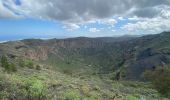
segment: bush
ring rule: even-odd
[[[26,65],[24,60],[19,60],[19,63],[18,63],[20,67],[25,67]]]
[[[146,71],[144,74],[145,78],[151,81],[154,87],[159,93],[163,95],[163,96],[170,97],[170,68],[169,66],[165,66],[167,67],[158,68],[153,71]]]
[[[7,76],[3,74],[0,74],[0,100],[48,100],[47,97],[47,85],[41,80],[33,76],[27,77],[14,74],[10,74]]]
[[[125,100],[138,100],[140,99],[132,95],[127,95],[125,98]]]
[[[81,88],[84,95],[88,96],[90,91],[91,90],[89,85],[83,85]]]
[[[73,74],[72,70],[66,69],[64,69],[63,72],[65,74],[72,75]]]
[[[40,65],[36,65],[36,70],[41,70],[41,66]]]
[[[4,71],[11,72],[16,72],[17,70],[17,69],[14,63],[9,63],[7,57],[6,56],[2,56],[1,59],[1,63],[2,67],[6,70]]]
[[[41,95],[43,91],[43,86],[42,82],[37,80],[38,81],[33,82],[30,87],[30,89],[29,89],[31,94],[34,96],[34,95],[37,96],[41,96]]]
[[[16,65],[13,63],[10,64],[10,69],[12,72],[16,72],[17,70]]]
[[[28,61],[26,64],[27,67],[31,69],[35,68],[34,67],[34,65],[32,61]]]
[[[9,70],[9,63],[7,57],[3,55],[1,58],[1,66],[5,68],[7,70]]]
[[[38,98],[40,100],[44,99],[46,96],[46,87],[44,83],[42,81],[35,78],[31,78],[25,81],[25,82],[28,93],[29,94],[31,98]]]
[[[81,100],[80,92],[77,90],[67,90],[61,97],[60,99],[63,100]]]

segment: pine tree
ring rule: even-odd
[[[1,66],[6,70],[4,71],[11,72],[16,72],[17,70],[17,69],[14,63],[9,63],[9,62],[6,56],[3,55],[1,58]]]
[[[10,65],[9,65],[7,57],[3,55],[1,58],[1,66],[5,68],[5,70],[9,71],[10,69]]]
[[[13,63],[10,64],[10,69],[12,72],[16,72],[17,70],[16,65]]]

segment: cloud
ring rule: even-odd
[[[139,21],[137,20],[141,19],[136,16],[132,16],[134,17],[129,17],[128,20],[131,21]]]
[[[80,26],[75,24],[66,23],[64,27],[63,28],[69,31],[72,31],[80,28]]]
[[[170,31],[170,19],[168,19],[170,18],[166,19],[159,17],[157,18],[147,19],[143,19],[139,21],[138,21],[135,23],[129,23],[123,26],[122,29],[130,31],[136,33],[140,31],[145,32],[143,31],[147,32],[144,34],[148,34],[149,31],[153,33],[155,33],[165,31]]]
[[[90,27],[89,32],[96,33],[94,32],[99,32],[100,30],[96,28],[91,28]]]
[[[139,17],[150,18],[152,18],[159,15],[160,11],[160,9],[149,7],[148,8],[138,9],[134,10],[133,14]]]
[[[126,20],[122,17],[118,17],[118,19],[122,21],[122,20]]]
[[[113,29],[114,30],[110,30],[113,32],[117,31]]]
[[[159,8],[160,11],[158,15],[159,15],[159,16],[151,18],[146,18],[136,17],[136,16],[128,19],[134,21],[136,22],[130,23],[128,23],[122,27],[121,28],[125,30],[131,31],[136,33],[136,31],[147,31],[154,32],[169,31],[170,29],[170,7],[164,6]]]
[[[109,25],[113,27],[118,21],[113,18],[118,17],[120,17],[117,19],[122,20],[123,20],[124,16],[125,18],[129,18],[129,20],[138,21],[135,23],[130,23],[124,26],[122,29],[135,30],[134,26],[138,29],[149,29],[142,25],[149,24],[150,24],[151,21],[154,25],[152,26],[160,27],[167,26],[167,24],[160,21],[164,18],[163,17],[167,19],[163,20],[166,21],[170,21],[167,18],[169,15],[170,0],[0,0],[0,18],[15,18],[20,17],[33,18],[60,22],[64,24],[64,28],[68,30],[72,30],[79,29],[80,25],[84,24],[99,21],[97,22],[101,22],[101,24],[105,24]],[[99,30],[93,28],[90,30],[94,32]],[[157,22],[160,22],[160,24],[156,26]],[[140,19],[149,19],[144,21]],[[168,13],[162,12],[164,11],[168,11],[168,12]],[[156,21],[153,19],[157,19]]]
[[[114,19],[106,19],[102,21],[101,22],[101,23],[106,24],[112,26],[113,26],[118,22]]]
[[[14,12],[10,10],[6,7],[5,6],[1,0],[0,1],[0,19],[13,18],[17,18],[17,14],[16,16]]]
[[[158,11],[153,8],[160,5],[169,5],[170,1],[168,0],[22,0],[20,1],[20,5],[15,5],[15,3],[10,3],[15,0],[1,0],[1,2],[4,2],[13,9],[19,13],[25,14],[27,16],[52,20],[60,21],[70,23],[79,23],[86,22],[91,20],[98,19],[109,18],[118,15],[123,15],[132,9],[135,8],[135,9],[136,10],[129,14],[144,17],[152,17],[158,13],[160,13]]]

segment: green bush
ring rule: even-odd
[[[44,82],[37,78],[32,76],[28,77],[21,76],[19,75],[11,74],[6,74],[6,75],[0,74],[0,100],[10,100],[8,99],[13,100],[47,100],[47,86]],[[10,76],[9,78],[8,75]],[[5,76],[7,75],[7,77]]]
[[[127,95],[125,98],[125,100],[140,100],[140,99],[132,95]]]
[[[9,63],[7,57],[3,55],[1,58],[1,66],[5,68],[7,70],[11,69],[9,67]]]
[[[40,100],[46,97],[46,86],[42,81],[35,78],[30,78],[24,82],[26,82],[25,85],[26,83],[26,88],[28,92],[28,94],[31,96],[29,97],[35,98],[39,98],[39,100]]]
[[[170,97],[170,68],[169,66],[165,66],[167,67],[158,68],[153,71],[146,71],[144,75],[146,79],[150,80],[152,83],[154,87],[158,92],[164,96],[169,97]]]
[[[35,68],[34,67],[34,63],[31,61],[27,61],[26,66],[31,69]]]
[[[36,65],[36,70],[41,70],[41,66],[40,65]]]
[[[10,69],[12,72],[16,72],[17,70],[16,65],[13,63],[10,64]]]
[[[80,92],[77,90],[68,90],[64,93],[63,94],[60,99],[63,100],[81,100]]]
[[[20,67],[25,67],[26,66],[25,61],[20,59],[18,64],[19,64]]]
[[[6,70],[4,71],[11,72],[16,72],[17,70],[16,65],[13,63],[9,63],[9,62],[6,56],[2,56],[1,59],[1,66]]]

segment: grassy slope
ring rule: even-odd
[[[13,73],[9,74],[1,71],[3,70],[1,67],[0,80],[0,99],[17,99],[22,100],[20,99],[29,100],[27,99],[37,100],[38,98],[48,100],[54,99],[65,100],[111,100],[116,97],[116,100],[138,100],[142,98],[146,98],[148,100],[153,100],[160,99],[158,93],[147,84],[146,83],[121,81],[117,82],[118,81],[112,81],[107,79],[102,79],[94,75],[94,76],[90,75],[75,76],[64,74],[58,71],[51,69],[47,69],[43,68],[40,70],[31,69],[27,68],[17,68],[19,69],[17,73]]]

